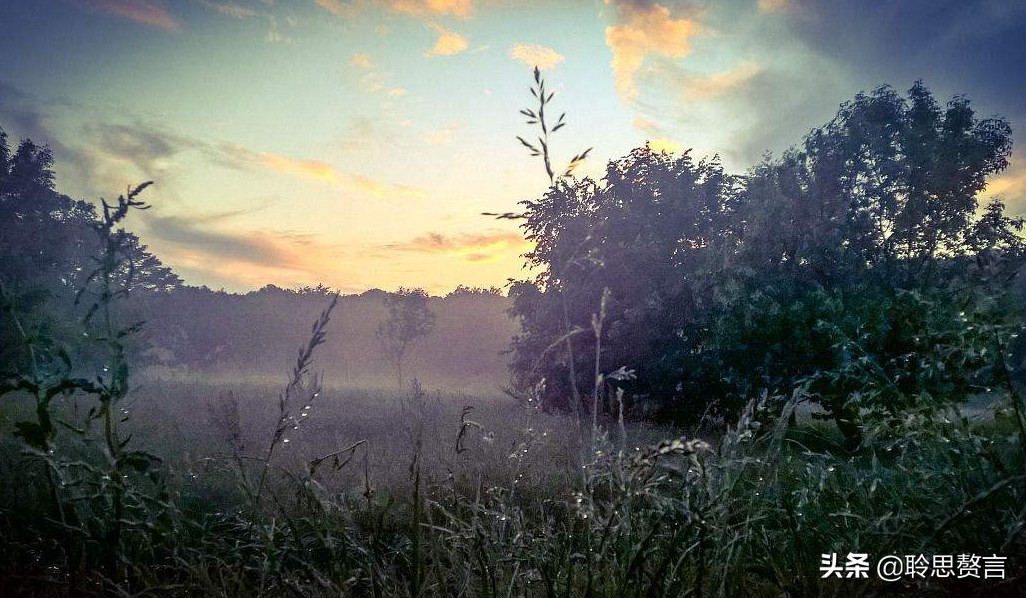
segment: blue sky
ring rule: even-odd
[[[967,94],[981,117],[1002,115],[1018,130],[1025,127],[1026,2],[927,1],[879,2],[787,0],[506,2],[498,0],[42,0],[0,4],[0,50],[7,59],[0,75],[0,124],[13,139],[29,137],[54,149],[60,190],[88,201],[109,197],[144,179],[158,182],[147,197],[155,207],[138,218],[134,227],[153,251],[191,283],[233,290],[322,283],[348,291],[413,285],[444,293],[460,283],[490,287],[524,275],[519,255],[527,249],[514,224],[481,217],[480,212],[506,212],[543,192],[548,179],[513,137],[532,132],[516,111],[528,105],[531,66],[539,63],[569,123],[553,140],[558,160],[594,146],[582,174],[600,175],[605,163],[646,142],[675,152],[689,147],[697,157],[718,153],[731,171],[743,172],[768,152],[779,153],[831,118],[842,101],[886,83],[903,91],[922,78],[942,103],[955,94]],[[1026,209],[1026,157],[1016,148],[1011,166],[987,191],[1001,194],[1016,213]]]

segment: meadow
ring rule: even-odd
[[[152,470],[130,472],[121,486],[106,477],[99,430],[88,430],[88,404],[70,396],[54,407],[68,429],[49,456],[32,452],[10,436],[11,422],[31,415],[31,401],[21,396],[3,414],[2,595],[335,596],[512,596],[875,595],[894,592],[917,595],[1012,595],[1021,592],[1021,549],[1023,464],[1013,427],[990,415],[973,420],[955,410],[907,417],[902,434],[882,428],[854,455],[842,448],[838,432],[786,406],[781,414],[765,400],[751,403],[736,426],[686,430],[602,418],[599,430],[495,394],[483,396],[412,387],[406,389],[333,387],[326,372],[323,385],[308,374],[291,384],[288,408],[299,414],[274,441],[285,387],[262,379],[213,380],[139,376],[122,406],[123,430],[135,445],[161,459]],[[895,580],[822,578],[821,554],[860,552],[887,555],[995,554],[1009,556],[1004,579],[910,578]],[[66,521],[55,521],[40,464],[58,473]],[[118,546],[110,546],[110,496],[120,488],[125,507]],[[117,578],[109,577],[103,556],[115,552]]]

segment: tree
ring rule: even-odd
[[[610,164],[602,181],[558,179],[540,199],[525,202],[522,229],[535,248],[524,257],[543,272],[535,280],[515,283],[509,293],[523,332],[513,341],[511,370],[520,388],[547,383],[549,405],[565,405],[577,384],[589,386],[592,369],[583,366],[598,353],[601,372],[625,366],[639,374],[629,390],[671,406],[674,416],[697,416],[711,406],[728,417],[758,393],[789,397],[796,387],[821,406],[855,445],[863,422],[893,416],[904,409],[967,399],[997,376],[995,344],[971,331],[990,330],[1001,336],[1013,324],[1006,291],[1024,261],[1023,220],[1006,216],[999,201],[979,211],[978,198],[989,177],[1007,167],[1011,145],[1010,128],[1002,118],[977,119],[967,99],[955,96],[943,110],[920,82],[905,97],[885,86],[842,105],[836,117],[778,159],[767,159],[742,178],[725,174],[716,159],[696,162],[687,154],[673,156],[641,148]],[[610,291],[600,352],[598,335],[587,334],[606,288]],[[562,354],[553,348],[573,336],[575,351]]]
[[[81,324],[73,313],[76,291],[86,285],[88,274],[96,269],[93,257],[102,251],[101,221],[93,205],[56,192],[51,151],[26,139],[11,154],[6,133],[0,127],[0,285],[3,289],[3,302],[9,311],[0,314],[0,338],[16,338],[15,319],[29,335],[82,339],[82,335],[70,331]],[[134,233],[119,229],[114,231],[125,259],[119,262],[119,271],[111,273],[121,289],[145,291],[169,291],[179,287],[182,281],[142,244]],[[0,370],[23,364],[28,354],[21,343],[3,343],[0,347]]]
[[[1023,263],[1022,219],[1006,217],[999,201],[980,211],[977,198],[989,177],[1007,167],[1011,144],[1010,128],[1003,119],[977,119],[967,99],[955,96],[943,111],[922,83],[916,82],[905,99],[888,86],[845,103],[830,123],[809,133],[802,145],[758,166],[748,178],[740,214],[745,226],[723,286],[729,291],[711,343],[721,353],[723,370],[738,371],[745,384],[778,391],[800,383],[841,429],[852,446],[859,444],[862,423],[892,416],[905,409],[962,400],[992,384],[999,353],[977,334],[984,319],[990,331],[1011,325],[1006,289]],[[745,366],[759,355],[759,368]]]
[[[694,356],[700,351],[705,315],[712,300],[709,270],[714,267],[718,248],[731,237],[732,213],[739,189],[738,179],[726,174],[717,160],[694,161],[687,153],[675,156],[644,147],[608,164],[603,181],[561,179],[539,200],[525,202],[524,236],[535,245],[526,258],[542,272],[535,281],[517,283],[511,288],[512,314],[520,319],[522,332],[514,339],[512,364],[515,382],[523,389],[545,381],[545,404],[577,408],[567,401],[575,395],[573,384],[589,390],[593,385],[596,350],[600,344],[599,368],[606,373],[624,365],[639,372],[632,391],[682,397]],[[591,317],[598,312],[607,288],[603,340],[595,336]],[[553,347],[569,334],[575,336],[573,353],[557,351]]]
[[[384,301],[389,316],[378,326],[377,335],[386,358],[394,367],[399,388],[403,387],[403,364],[409,348],[420,339],[429,335],[434,329],[435,315],[428,307],[429,295],[421,288],[408,289],[401,286],[396,292],[387,294]]]

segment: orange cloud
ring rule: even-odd
[[[331,278],[348,278],[338,267],[347,261],[340,259],[341,250],[338,246],[323,243],[310,236],[271,230],[249,231],[230,230],[212,225],[224,218],[164,216],[153,218],[147,225],[147,238],[153,240],[165,262],[196,283],[228,284],[236,288],[256,288],[271,282],[287,286],[319,283]]]
[[[389,3],[390,8],[396,12],[411,15],[450,15],[465,18],[470,16],[473,11],[473,0],[394,0]]]
[[[420,197],[424,195],[424,191],[416,187],[406,185],[387,183],[356,173],[347,173],[345,177],[348,182],[356,188],[378,199],[389,198],[394,198],[407,199]]]
[[[369,54],[354,54],[350,59],[350,65],[359,68],[364,69],[368,69],[372,67],[371,58]]]
[[[433,47],[423,53],[427,57],[442,56],[448,56],[458,54],[466,50],[468,46],[467,40],[460,34],[447,30],[439,25],[435,24],[431,27],[440,35]]]
[[[264,152],[255,152],[240,145],[226,143],[209,149],[216,160],[227,166],[234,168],[260,168],[294,175],[303,178],[325,182],[336,182],[338,177],[336,170],[329,164],[323,161],[298,159],[282,155]]]
[[[179,21],[173,16],[158,2],[154,0],[78,0],[82,4],[109,14],[130,20],[140,24],[170,32],[180,31],[182,27]]]
[[[370,93],[376,93],[383,90],[387,81],[388,77],[382,73],[376,72],[368,72],[360,78],[360,86],[366,91]]]
[[[983,195],[991,198],[1000,196],[1004,201],[1010,212],[1018,214],[1026,213],[1026,166],[1020,166],[1013,156],[1013,163],[1002,173],[988,182]]]
[[[530,67],[537,67],[542,70],[547,70],[552,68],[564,61],[564,57],[550,48],[539,45],[531,44],[518,44],[514,44],[510,52],[510,57],[523,63]]]
[[[638,5],[627,2],[613,0],[623,22],[606,28],[606,42],[613,54],[612,65],[616,90],[625,103],[633,102],[637,95],[635,77],[647,57],[653,55],[671,58],[683,58],[690,53],[690,39],[704,30],[696,20],[685,18],[673,18],[669,9],[659,4]]]
[[[387,250],[409,251],[432,254],[442,254],[458,256],[473,262],[487,261],[497,257],[497,253],[513,251],[518,253],[527,248],[528,244],[518,232],[494,231],[487,233],[468,233],[450,237],[440,233],[430,233],[405,242],[388,245]]]
[[[1016,171],[1009,169],[1008,171],[990,181],[987,185],[986,190],[986,195],[1018,195],[1026,192],[1026,169]]]
[[[350,16],[353,12],[353,7],[339,0],[315,0],[316,4],[325,10],[337,16]]]
[[[426,132],[425,140],[428,144],[435,145],[446,145],[451,144],[457,131],[462,128],[462,124],[457,122],[449,125],[442,129],[430,131]]]
[[[335,182],[337,178],[337,173],[331,165],[321,161],[296,159],[276,154],[260,152],[257,156],[257,160],[262,166],[276,171],[295,175],[300,177],[327,182]]]
[[[682,151],[683,147],[678,143],[669,139],[663,138],[657,138],[649,141],[648,146],[655,152],[679,153]]]
[[[259,13],[255,10],[230,2],[218,2],[207,0],[200,0],[202,4],[224,15],[240,19],[257,16]]]
[[[224,144],[212,150],[215,159],[223,165],[233,168],[259,169],[288,174],[314,181],[332,184],[345,184],[376,198],[413,198],[422,196],[425,192],[418,188],[406,185],[383,182],[358,173],[339,171],[325,161],[298,159],[278,154],[263,152],[255,152],[239,145]]]
[[[765,12],[789,12],[794,9],[793,0],[758,0],[757,5],[760,11]]]
[[[679,93],[685,100],[706,99],[721,95],[743,85],[760,73],[760,69],[754,63],[746,62],[736,68],[703,76],[690,76],[676,70],[671,84],[676,86]]]
[[[646,132],[653,132],[658,130],[658,125],[654,122],[641,116],[633,118],[632,125],[638,130]]]

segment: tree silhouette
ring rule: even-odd
[[[573,354],[553,350],[573,333],[587,330],[606,288],[610,291],[599,364],[606,373],[624,365],[638,372],[630,393],[655,399],[674,417],[695,417],[710,408],[729,416],[761,392],[782,397],[801,386],[856,445],[860,421],[893,416],[901,409],[965,400],[1001,371],[992,360],[999,354],[977,332],[1004,330],[1013,315],[1006,294],[1026,255],[1019,218],[1007,217],[999,201],[979,210],[978,197],[989,177],[1007,167],[1011,146],[1009,123],[999,118],[977,119],[966,98],[957,96],[942,109],[921,82],[904,96],[885,86],[842,105],[836,117],[778,159],[767,159],[744,176],[727,175],[715,159],[696,162],[687,152],[676,156],[641,148],[609,164],[602,181],[557,179],[541,198],[523,203],[522,228],[534,247],[525,257],[542,274],[511,286],[512,313],[522,326],[513,344],[511,369],[515,383],[522,389],[544,387],[545,404],[573,408],[574,385],[590,386],[587,364],[597,349],[587,334],[577,335]]]
[[[395,371],[399,388],[403,387],[403,364],[409,348],[418,340],[429,335],[433,331],[435,323],[435,315],[427,306],[429,298],[425,290],[418,288],[409,289],[401,287],[394,293],[389,293],[383,300],[389,316],[379,325],[377,333],[384,355],[392,365]]]

